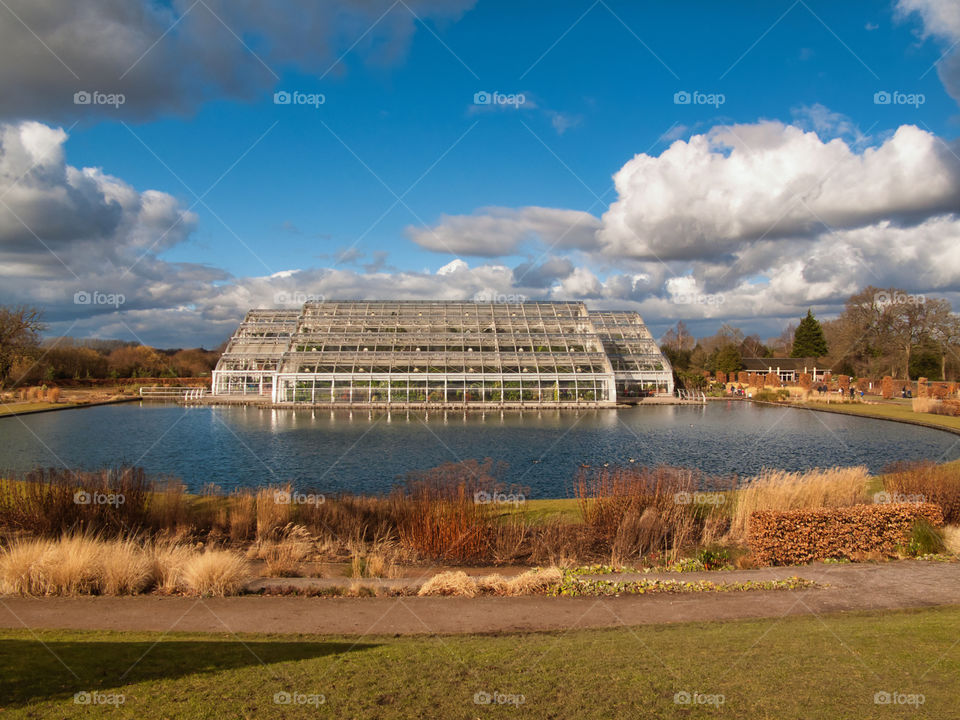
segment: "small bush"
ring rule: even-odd
[[[216,550],[210,550],[202,554],[191,556],[182,567],[182,582],[185,591],[191,594],[220,597],[237,594],[243,590],[246,585],[252,578],[249,563],[242,557],[233,552]]]
[[[101,562],[99,590],[104,595],[123,595],[138,594],[153,583],[155,566],[151,555],[145,551],[143,546],[130,539],[123,539],[105,543],[100,551],[100,564]]]
[[[47,541],[18,541],[0,553],[0,594],[33,596],[45,594],[45,584],[43,578],[44,564],[51,544]]]
[[[447,596],[474,597],[477,593],[477,585],[464,571],[445,571],[431,578],[423,584],[418,592],[418,596],[430,596],[434,595]]]
[[[193,548],[173,542],[162,542],[156,544],[152,549],[151,558],[153,566],[153,574],[157,592],[163,594],[172,594],[180,591],[183,587],[182,573],[187,561],[197,553]]]

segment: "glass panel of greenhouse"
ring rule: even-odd
[[[308,302],[299,310],[251,310],[230,341],[213,375],[213,395],[254,395],[279,404],[335,405],[480,406],[600,406],[616,404],[619,392],[672,393],[672,370],[636,312],[589,312],[581,302],[482,303],[434,301]]]

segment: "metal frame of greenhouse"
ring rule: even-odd
[[[250,397],[282,404],[325,406],[607,406],[646,395],[673,395],[672,369],[638,314],[632,312],[590,311],[580,302],[481,303],[436,301],[307,302],[300,310],[249,310],[213,371],[212,396]]]

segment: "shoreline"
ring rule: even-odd
[[[956,428],[931,422],[909,418],[892,417],[868,412],[862,412],[853,410],[793,403],[782,403],[752,400],[755,404],[777,407],[784,407],[803,410],[825,412],[850,416],[908,424],[946,432],[956,435],[960,435],[960,428]]]
[[[59,407],[54,407],[42,408],[17,412],[13,411],[0,414],[0,419],[7,417],[19,417],[34,414],[61,411],[73,409],[79,409],[98,406],[131,402],[142,399],[138,397],[131,397],[129,398],[118,398],[109,400],[92,402],[64,404]]]

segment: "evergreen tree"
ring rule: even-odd
[[[808,309],[808,313],[801,321],[794,334],[794,339],[790,356],[796,358],[803,358],[807,357],[818,358],[827,355],[828,349],[822,327],[813,315],[812,311]]]

